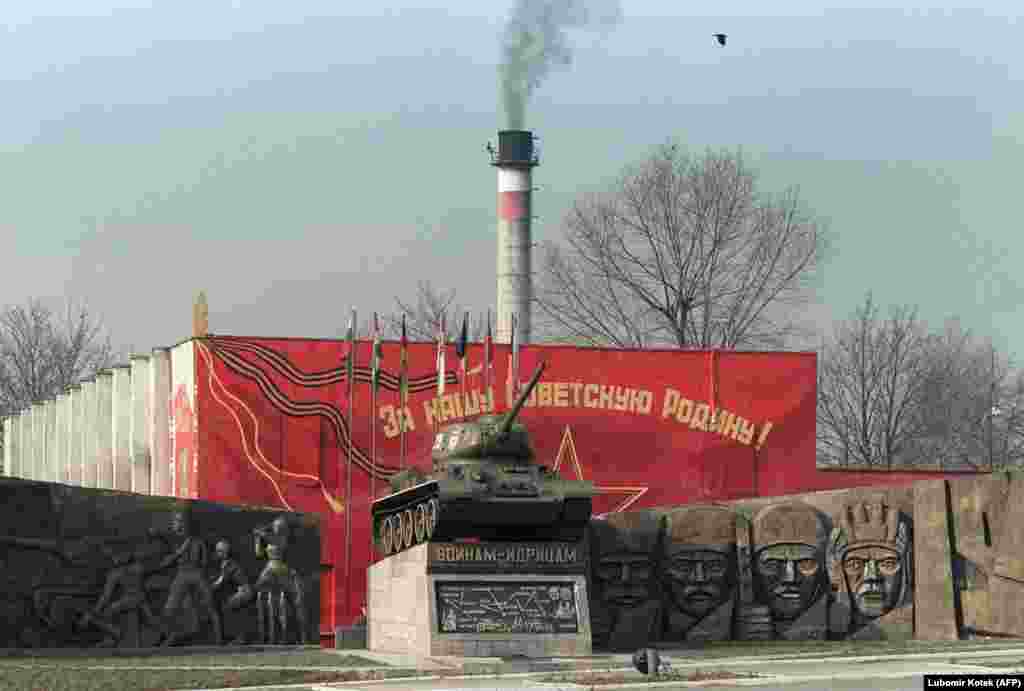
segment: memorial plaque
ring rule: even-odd
[[[585,563],[585,550],[582,544],[573,542],[477,542],[429,543],[429,572],[434,573],[541,573],[584,573]]]
[[[462,582],[453,581],[436,583],[438,625],[440,633],[455,634],[477,634],[490,633],[513,634],[576,634],[579,628],[576,586],[573,582]]]

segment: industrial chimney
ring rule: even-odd
[[[523,130],[503,130],[498,133],[498,151],[491,150],[491,164],[498,169],[497,281],[497,342],[509,343],[511,336],[511,316],[515,314],[518,341],[524,344],[530,342],[532,289],[531,256],[532,243],[531,228],[532,168],[540,164],[534,149],[534,138],[532,132]]]

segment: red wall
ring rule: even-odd
[[[745,353],[662,350],[628,351],[532,345],[523,349],[520,378],[525,381],[542,355],[549,365],[521,417],[529,427],[539,462],[557,467],[564,478],[585,477],[596,484],[595,513],[704,500],[722,500],[875,484],[897,484],[927,477],[921,474],[824,473],[815,470],[816,356],[812,353]],[[197,409],[200,452],[199,495],[205,499],[315,511],[324,516],[324,582],[336,588],[334,609],[326,608],[322,630],[352,621],[365,599],[365,567],[371,562],[369,509],[371,484],[379,496],[400,464],[396,417],[399,344],[384,343],[384,368],[376,415],[377,465],[371,464],[369,342],[358,343],[353,410],[352,589],[345,589],[345,520],[337,502],[343,501],[349,412],[340,341],[216,337],[203,340],[196,354]],[[407,463],[428,471],[434,429],[425,410],[436,394],[435,344],[410,344],[410,414],[416,429],[407,433]],[[446,398],[438,413],[450,412],[464,384],[471,401],[484,390],[482,374],[471,372],[482,363],[482,345],[470,344],[469,375],[464,382],[452,347],[448,348]],[[498,411],[507,409],[508,348],[499,345],[495,365],[495,398]]]

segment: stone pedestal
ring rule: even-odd
[[[424,543],[371,565],[368,572],[368,647],[371,652],[416,654],[424,656],[449,655],[487,657],[505,656],[558,657],[590,655],[592,650],[583,543]]]

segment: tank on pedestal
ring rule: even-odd
[[[383,555],[389,556],[421,543],[473,538],[507,541],[576,541],[582,538],[591,515],[593,487],[591,482],[564,480],[545,466],[534,462],[534,454],[526,428],[515,420],[546,367],[541,362],[511,409],[502,416],[484,415],[473,421],[451,424],[437,431],[432,451],[432,470],[428,475],[413,469],[404,471],[392,479],[392,493],[375,501],[372,506],[373,526],[377,547]]]

